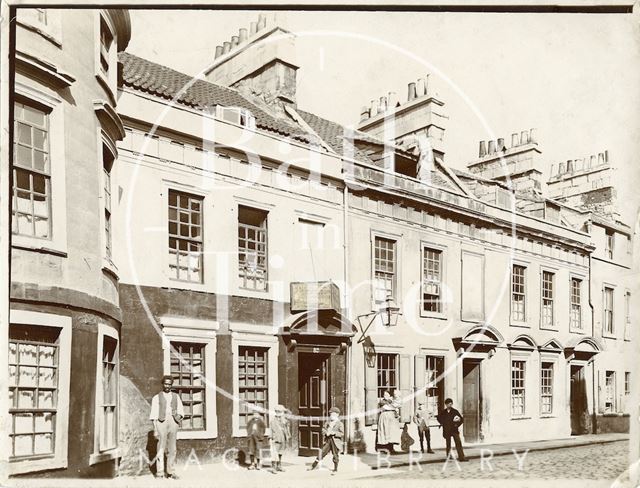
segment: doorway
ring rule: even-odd
[[[298,424],[298,455],[307,456],[317,455],[318,451],[322,446],[322,431],[323,417],[327,417],[331,401],[328,394],[330,390],[329,354],[298,352],[298,392],[299,398],[298,411],[300,418]]]
[[[571,365],[570,392],[570,405],[571,435],[582,435],[588,433],[588,411],[585,366]]]
[[[481,401],[482,397],[481,392],[480,360],[463,360],[463,397],[462,414],[464,419],[463,426],[463,433],[465,442],[472,443],[479,442],[481,437]]]

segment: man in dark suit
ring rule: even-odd
[[[448,397],[445,401],[445,409],[440,412],[436,417],[442,428],[443,436],[446,441],[446,453],[448,458],[451,450],[451,438],[453,438],[455,443],[458,461],[463,462],[467,461],[464,455],[458,429],[463,422],[463,418],[459,411],[453,408],[453,400]]]

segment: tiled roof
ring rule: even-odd
[[[237,90],[199,79],[194,80],[193,77],[164,66],[128,53],[119,53],[119,59],[123,64],[123,82],[125,86],[170,100],[175,98],[178,103],[198,109],[205,109],[216,105],[237,107],[249,110],[255,118],[257,127],[266,130],[305,141],[309,140],[307,133],[300,127],[285,120],[279,119],[263,110],[241,94]]]

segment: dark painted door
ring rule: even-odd
[[[298,358],[299,384],[299,430],[299,455],[304,456],[317,455],[317,449],[322,448],[322,425],[324,421],[322,417],[327,417],[330,401],[328,397],[329,387],[328,361],[330,357],[326,354],[300,353]]]
[[[463,365],[463,397],[462,414],[464,418],[463,430],[465,442],[478,442],[480,438],[481,409],[480,406],[481,395],[480,388],[480,362],[464,360]]]
[[[571,365],[570,407],[571,427],[571,435],[581,435],[587,433],[587,418],[588,414],[587,405],[587,398],[585,372],[584,366],[577,366]]]

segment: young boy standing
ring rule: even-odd
[[[266,429],[266,426],[261,414],[257,409],[254,409],[252,417],[247,422],[246,428],[248,440],[248,448],[250,459],[250,464],[248,468],[249,470],[259,469],[260,465],[260,453]]]
[[[339,420],[340,410],[336,407],[332,407],[329,411],[330,419],[325,422],[322,430],[324,437],[324,443],[321,451],[309,469],[310,470],[316,469],[323,457],[331,451],[333,459],[334,467],[332,474],[337,473],[339,458],[339,454],[343,447],[344,427],[342,421]]]
[[[425,401],[420,401],[419,403],[413,419],[417,427],[420,444],[421,452],[424,453],[424,446],[423,441],[426,437],[427,447],[427,453],[435,453],[431,448],[431,438],[430,434],[429,423],[433,415],[430,411],[425,408]]]
[[[285,414],[286,410],[283,405],[278,405],[275,409],[275,416],[271,424],[271,441],[272,457],[274,461],[273,472],[282,472],[284,471],[281,465],[282,455],[287,445],[291,438],[290,424]]]

